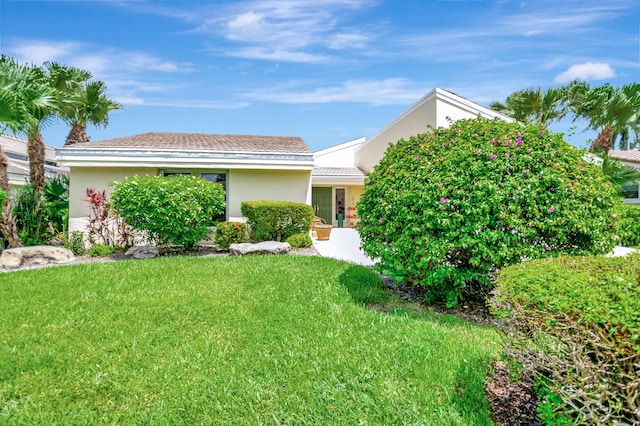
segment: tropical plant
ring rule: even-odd
[[[490,104],[490,108],[503,113],[521,122],[529,122],[537,124],[544,127],[548,127],[552,123],[560,120],[566,116],[567,111],[564,105],[565,96],[563,88],[550,88],[543,91],[539,88],[530,88],[517,91],[508,96],[505,103],[495,101]]]
[[[222,186],[199,177],[185,176],[166,177],[162,176],[148,177],[133,176],[114,184],[112,195],[112,205],[116,214],[120,216],[135,230],[145,234],[152,240],[160,244],[168,244],[183,245],[188,251],[206,237],[215,216],[224,213],[225,205],[225,194]]]
[[[134,241],[134,236],[132,228],[119,216],[112,210],[112,206],[106,195],[106,191],[101,191],[90,188],[87,188],[84,200],[89,203],[90,213],[87,225],[88,235],[88,240],[90,244],[100,243],[111,247],[127,249],[133,245]]]
[[[6,196],[5,202],[0,202],[0,249],[7,247],[11,248],[19,246],[19,240],[16,225],[13,214],[12,201],[9,195],[11,189],[8,178],[8,158],[4,155],[1,145],[0,148],[0,189]]]
[[[438,128],[391,145],[366,182],[364,193],[357,205],[363,249],[372,258],[379,258],[378,270],[399,280],[427,286],[429,299],[443,299],[450,306],[456,305],[465,292],[482,292],[488,290],[495,272],[502,267],[524,260],[568,254],[607,253],[614,245],[612,210],[617,200],[615,192],[598,167],[584,160],[584,153],[563,141],[561,135],[553,134],[538,126],[476,119],[456,121],[449,129]]]
[[[568,108],[575,114],[575,119],[583,118],[588,121],[587,129],[595,130],[607,138],[604,132],[611,132],[611,140],[608,146],[615,146],[617,141],[619,149],[628,149],[637,146],[639,136],[637,131],[640,126],[640,116],[638,112],[640,108],[640,83],[635,83],[626,84],[620,87],[614,87],[607,83],[601,86],[591,87],[584,81],[575,81],[567,86],[566,93]],[[630,137],[635,132],[635,141]]]
[[[68,219],[68,176],[60,175],[54,178],[47,179],[43,191],[38,191],[32,183],[25,184],[17,190],[15,201],[14,213],[18,232],[22,244],[27,245],[47,244],[51,243],[57,234],[65,232]]]

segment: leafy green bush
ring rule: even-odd
[[[636,205],[631,205],[623,204],[616,207],[615,212],[617,217],[616,226],[616,233],[619,237],[617,243],[623,246],[631,247],[640,246],[640,206]]]
[[[289,243],[292,248],[300,248],[309,247],[313,244],[310,235],[307,233],[299,233],[290,236],[284,241]]]
[[[508,267],[500,271],[491,305],[493,313],[503,319],[501,327],[510,339],[506,348],[507,355],[519,361],[535,375],[547,390],[544,395],[556,399],[542,402],[541,407],[554,407],[572,418],[574,424],[634,424],[639,421],[640,405],[640,321],[638,315],[640,311],[640,255],[624,258],[584,257],[562,257],[555,259],[542,259]]]
[[[366,181],[364,194],[357,206],[360,222],[359,227],[364,251],[371,257],[381,259],[376,268],[398,280],[419,284],[429,288],[428,299],[444,299],[450,307],[462,299],[464,287],[482,293],[491,285],[491,278],[499,268],[528,259],[557,256],[561,254],[584,254],[609,252],[614,244],[612,209],[616,199],[615,191],[599,169],[583,159],[584,152],[568,145],[559,134],[553,134],[538,127],[494,120],[474,119],[455,122],[449,129],[439,128],[392,145]]]
[[[1,188],[0,190],[0,208],[1,210],[3,206],[4,208],[4,203],[8,198],[8,194],[4,191]]]
[[[312,221],[315,215],[313,208],[309,205],[301,203],[291,202],[262,200],[264,201],[254,201],[241,203],[241,209],[243,216],[247,217],[251,241],[257,242],[273,240],[278,241],[285,240],[294,234],[303,233],[309,233]]]
[[[219,222],[216,226],[214,241],[217,247],[222,250],[228,250],[231,244],[245,242],[247,238],[247,227],[245,222]]]
[[[144,177],[134,176],[114,184],[112,195],[112,206],[116,214],[124,219],[134,230],[146,232],[150,239],[160,244],[184,245],[186,249],[191,249],[209,233],[208,226],[212,224],[213,217],[224,212],[225,204],[224,190],[219,184],[197,177],[190,176],[162,177]]]
[[[27,245],[50,244],[58,233],[64,232],[67,228],[69,204],[68,199],[68,176],[60,175],[54,178],[47,179],[43,191],[36,190],[33,184],[27,184],[17,189],[13,211],[19,236],[22,244]]]
[[[115,248],[114,247],[105,245],[100,243],[95,243],[97,244],[93,244],[89,251],[89,255],[92,257],[100,257],[107,256],[114,253],[115,252]]]
[[[80,231],[72,231],[68,236],[64,243],[64,247],[68,249],[75,255],[80,255],[86,252],[84,244],[84,233]]]

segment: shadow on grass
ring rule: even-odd
[[[369,268],[358,265],[351,265],[339,277],[339,282],[346,288],[354,303],[358,304],[387,315],[404,316],[416,319],[435,321],[440,324],[452,325],[465,324],[466,321],[455,316],[435,312],[433,308],[416,301],[411,302],[404,300],[387,287],[380,276]]]

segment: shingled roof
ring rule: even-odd
[[[629,162],[634,163],[640,163],[640,151],[636,149],[631,150],[610,150],[608,154],[610,158],[617,160]]]
[[[75,144],[61,148],[63,150],[67,149],[80,150],[86,149],[90,150],[103,149],[127,149],[198,151],[269,153],[284,153],[307,154],[311,153],[309,148],[300,137],[210,134],[188,133],[174,133],[152,132],[137,135],[86,143]]]

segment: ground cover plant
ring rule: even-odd
[[[366,268],[326,258],[299,256],[255,256],[227,258],[203,258],[183,257],[87,264],[5,273],[0,284],[0,423],[61,424],[127,423],[156,424],[402,424],[472,425],[491,424],[482,385],[490,361],[497,356],[497,331],[445,316],[382,313],[366,308],[365,303],[381,300],[380,279]]]
[[[583,152],[564,142],[560,134],[552,134],[540,127],[496,120],[475,119],[457,121],[448,128],[439,128],[392,144],[366,181],[364,193],[358,204],[359,228],[364,250],[370,257],[381,259],[376,268],[396,279],[426,286],[429,299],[442,299],[450,306],[457,304],[466,288],[478,294],[489,287],[497,269],[524,260],[568,254],[579,255],[608,252],[614,245],[614,219],[612,210],[616,201],[616,193],[599,168],[585,160]]]

